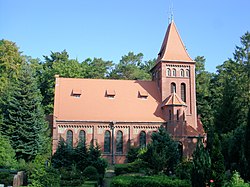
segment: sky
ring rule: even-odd
[[[5,39],[15,42],[23,53],[34,58],[38,58],[44,61],[43,55],[49,56],[53,52],[60,52],[65,49],[69,54],[71,59],[77,59],[81,62],[88,58],[100,58],[118,63],[122,57],[131,51],[135,53],[144,53],[144,60],[149,60],[157,57],[169,22],[170,8],[172,6],[173,18],[175,23],[189,54],[193,59],[197,56],[204,56],[206,59],[206,70],[210,72],[216,72],[216,66],[220,65],[229,58],[233,58],[233,54],[236,45],[240,47],[240,37],[248,31],[250,31],[250,0],[211,0],[207,1],[197,0],[107,0],[12,0],[0,0],[0,39]]]

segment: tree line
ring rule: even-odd
[[[0,43],[0,136],[1,153],[0,167],[15,167],[14,164],[21,160],[26,163],[34,162],[39,154],[45,160],[49,160],[51,156],[50,131],[44,116],[52,113],[53,109],[54,89],[54,76],[58,73],[61,77],[78,78],[117,79],[131,79],[150,80],[151,76],[150,69],[155,65],[155,59],[149,60],[143,60],[143,54],[130,52],[122,57],[120,61],[116,63],[101,58],[87,59],[81,62],[76,59],[70,59],[66,50],[59,52],[52,52],[48,55],[44,55],[43,60],[37,59],[27,56],[22,53],[14,42],[2,39]],[[206,57],[200,56],[195,57],[196,65],[196,86],[197,108],[208,136],[205,149],[208,153],[211,163],[211,168],[215,168],[212,174],[214,180],[223,181],[217,177],[225,177],[226,170],[230,172],[237,170],[244,179],[250,180],[250,116],[249,112],[250,100],[250,54],[249,50],[250,42],[250,33],[246,32],[240,39],[241,45],[236,47],[233,53],[234,57],[227,60],[217,67],[216,73],[211,73],[205,70]],[[214,165],[214,163],[220,163],[221,167]]]

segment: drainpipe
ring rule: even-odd
[[[112,154],[112,163],[114,166],[115,162],[114,147],[114,130],[116,122],[114,121],[110,123],[109,126],[111,130],[112,134],[112,138],[111,136],[112,140],[111,139],[112,142],[111,148]]]

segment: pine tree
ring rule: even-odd
[[[248,171],[247,172],[247,178],[250,182],[250,171],[249,166],[250,168],[250,108],[249,106],[248,117],[248,121],[245,134],[245,148],[244,146],[245,154],[245,159],[246,157]]]
[[[218,135],[216,134],[215,133],[213,139],[214,137],[212,148],[210,151],[211,163],[211,179],[213,179],[214,183],[215,186],[218,187],[223,186],[224,181],[225,177],[225,173],[224,158],[221,152],[221,147]]]
[[[197,144],[196,149],[193,154],[193,161],[192,178],[192,186],[195,187],[205,187],[209,180],[210,168],[211,164],[211,160],[208,153],[205,149],[203,144],[201,140],[201,138],[199,138]]]
[[[33,160],[35,156],[43,150],[45,145],[48,145],[47,130],[47,125],[43,111],[41,107],[41,95],[37,87],[37,83],[35,78],[34,78],[32,69],[27,64],[23,64],[16,80],[13,80],[7,97],[7,101],[5,105],[4,119],[3,120],[2,131],[6,136],[10,137],[10,141],[13,148],[15,150],[17,159],[23,159],[27,161]]]
[[[140,156],[145,163],[146,163],[147,167],[151,169],[153,173],[157,174],[155,173],[163,172],[166,174],[173,173],[174,171],[175,166],[179,163],[181,155],[180,154],[178,147],[178,143],[174,141],[168,133],[165,128],[160,128],[158,132],[152,134],[152,141],[147,147],[147,151],[143,154]]]
[[[76,148],[75,149],[75,156],[76,158],[75,157],[76,166],[78,170],[83,171],[89,164],[87,149],[85,140],[80,139],[80,140]]]

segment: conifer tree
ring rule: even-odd
[[[221,152],[221,146],[218,135],[216,134],[214,134],[213,141],[212,149],[210,150],[211,164],[211,179],[213,179],[214,183],[214,185],[218,187],[223,186],[224,181],[225,177],[225,173],[224,158]]]
[[[41,96],[40,92],[37,87],[37,83],[35,78],[34,78],[32,69],[27,64],[23,64],[21,68],[16,80],[13,80],[7,96],[7,101],[5,106],[4,117],[2,127],[2,131],[4,135],[10,137],[10,141],[13,148],[15,150],[17,159],[24,159],[25,161],[29,161],[33,159],[39,152],[43,150],[45,145],[48,145],[47,130],[47,125],[43,111],[41,107]]]
[[[205,149],[200,137],[199,137],[196,148],[193,154],[193,161],[192,178],[192,186],[195,187],[205,187],[209,180],[210,174],[209,176],[210,172],[211,160],[208,153]]]
[[[250,182],[250,168],[249,170],[250,164],[250,108],[249,106],[248,117],[248,121],[245,134],[245,159],[246,157],[248,171],[247,172],[247,178]]]
[[[80,139],[80,140],[76,148],[75,149],[76,162],[76,166],[78,170],[83,171],[88,165],[89,164],[88,157],[87,149],[85,140]]]

